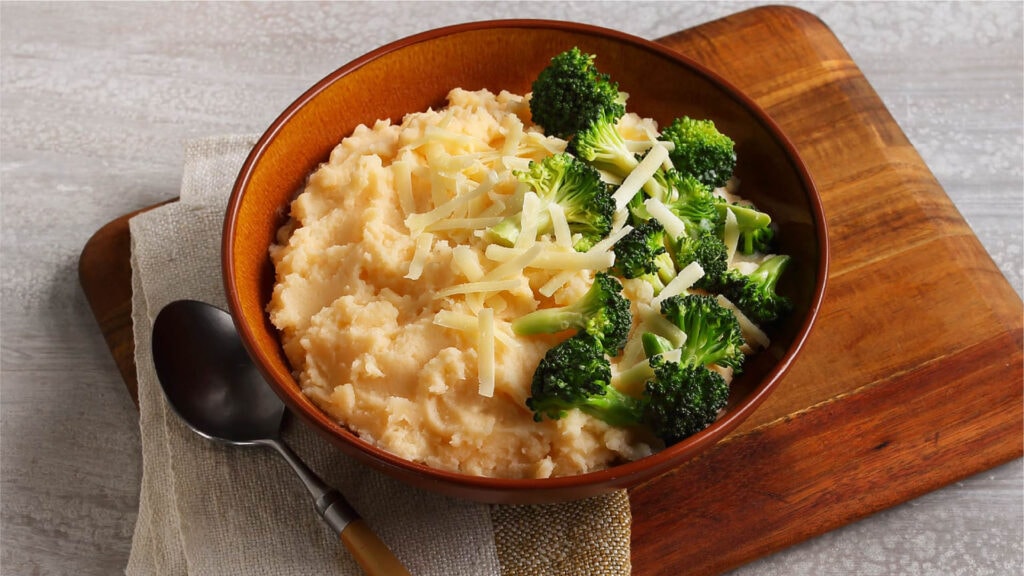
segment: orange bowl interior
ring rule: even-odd
[[[791,363],[811,326],[823,296],[828,257],[824,220],[814,186],[791,144],[755,104],[712,73],[662,46],[609,30],[561,22],[505,21],[467,24],[417,35],[380,48],[338,69],[306,92],[269,127],[243,166],[230,199],[224,226],[223,272],[230,309],[247,348],[266,377],[294,413],[350,455],[413,484],[450,495],[492,502],[542,502],[586,496],[634,484],[663,472],[720,439],[739,424],[765,397]],[[300,392],[265,310],[275,280],[267,249],[287,217],[290,200],[303,188],[307,175],[328,158],[333,147],[359,125],[387,117],[398,123],[406,113],[445,106],[445,95],[454,87],[523,93],[552,56],[574,46],[597,55],[597,65],[630,94],[628,109],[666,124],[681,115],[710,119],[736,142],[740,193],[771,214],[779,226],[779,251],[794,257],[779,287],[797,306],[794,314],[771,331],[772,347],[753,358],[733,385],[727,415],[701,433],[649,458],[580,476],[539,480],[510,480],[473,477],[426,468],[370,446],[327,417]]]

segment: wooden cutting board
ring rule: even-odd
[[[821,191],[831,237],[832,257],[826,301],[802,355],[770,398],[739,429],[702,456],[631,491],[633,564],[635,574],[709,574],[724,571],[1020,456],[1024,450],[1022,396],[1022,304],[838,40],[823,23],[810,14],[793,8],[769,7],[750,10],[658,40],[715,70],[756,100],[793,140]],[[127,215],[100,229],[85,246],[80,259],[80,281],[132,397],[136,387],[130,312],[130,244]]]

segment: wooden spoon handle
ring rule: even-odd
[[[350,522],[340,533],[340,539],[368,576],[410,576],[409,572],[394,555],[386,545],[369,527],[363,519],[357,519]]]

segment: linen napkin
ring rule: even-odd
[[[140,506],[126,575],[275,575],[360,574],[360,570],[333,533],[314,512],[310,498],[290,468],[269,449],[221,446],[193,434],[167,406],[153,368],[150,338],[152,320],[165,304],[184,297],[226,307],[220,272],[220,240],[223,215],[233,181],[256,138],[251,136],[228,136],[195,141],[187,144],[180,200],[146,212],[131,219],[133,300],[132,309],[143,459]],[[625,491],[563,504],[524,506],[494,506],[448,498],[413,488],[354,462],[299,423],[287,419],[283,438],[324,481],[340,490],[414,575],[616,575],[630,572],[630,510]]]

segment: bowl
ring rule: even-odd
[[[616,31],[576,23],[529,20],[506,20],[462,24],[418,34],[381,47],[337,69],[305,92],[270,125],[243,164],[230,197],[223,230],[222,266],[229,307],[246,348],[265,377],[294,414],[349,456],[409,484],[449,496],[491,503],[542,503],[581,498],[636,485],[680,465],[722,439],[752,413],[774,389],[798,355],[822,302],[828,261],[828,241],[818,193],[793,144],[757,104],[712,71],[661,45]],[[265,312],[275,277],[267,250],[287,217],[290,200],[301,190],[308,175],[328,159],[331,149],[358,126],[386,117],[397,123],[407,113],[442,107],[451,87],[527,93],[535,76],[554,55],[575,46],[598,57],[598,66],[630,94],[629,109],[664,124],[681,115],[710,119],[736,143],[741,194],[771,214],[779,226],[780,251],[794,257],[778,288],[794,300],[795,312],[771,330],[772,345],[748,361],[743,374],[734,381],[725,415],[704,431],[649,457],[582,475],[541,479],[506,479],[472,476],[435,469],[403,459],[365,442],[326,415],[299,391],[273,325]]]

